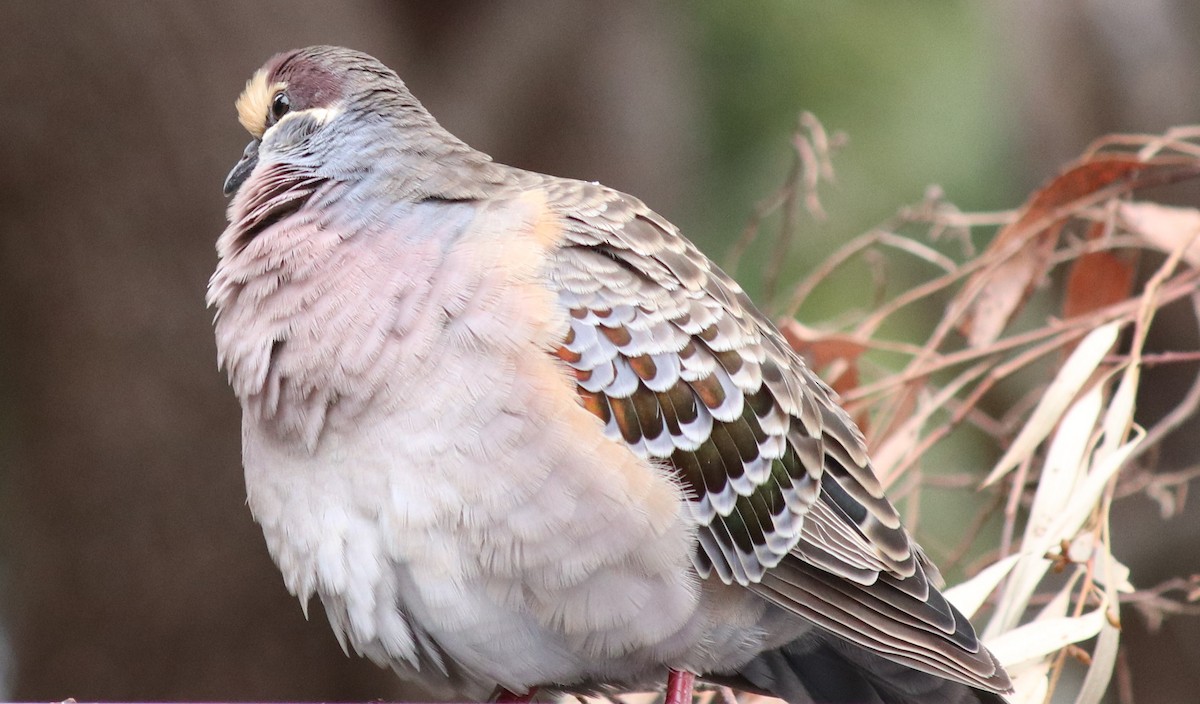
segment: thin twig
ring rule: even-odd
[[[1024,491],[1032,458],[1028,456],[1020,461],[1014,474],[1005,505],[1004,514],[1005,518],[1001,534],[999,553],[1001,559],[1008,557],[1011,553],[1013,543],[1015,536],[1016,519],[1020,508],[1020,501]]]
[[[784,265],[788,258],[791,245],[795,237],[797,223],[799,192],[803,186],[803,181],[806,170],[812,168],[806,159],[808,152],[803,148],[807,141],[798,131],[793,137],[793,144],[796,155],[788,174],[786,181],[791,186],[785,193],[781,208],[782,215],[773,253],[767,264],[763,279],[764,298],[768,301],[773,301]]]
[[[964,535],[956,547],[946,554],[943,560],[943,568],[948,570],[957,567],[958,563],[967,556],[982,530],[994,516],[996,512],[1005,502],[1004,494],[996,492],[987,506],[977,514],[968,526]]]
[[[1158,473],[1145,471],[1118,486],[1117,498],[1123,498],[1140,493],[1151,487],[1170,487],[1188,483],[1200,477],[1200,466],[1194,466],[1189,468],[1171,472],[1162,472]]]
[[[928,246],[909,238],[900,236],[887,229],[874,229],[855,238],[838,249],[792,289],[783,313],[785,317],[795,317],[800,308],[816,288],[840,267],[858,255],[876,246],[885,246],[904,252],[938,267],[949,274],[959,269],[957,263]]]
[[[1200,406],[1200,374],[1194,380],[1185,397],[1169,412],[1149,429],[1140,447],[1136,449],[1129,459],[1131,463],[1151,448],[1157,446],[1162,439],[1193,417]],[[1200,294],[1195,294],[1191,297],[1196,317],[1200,321]]]
[[[855,401],[884,393],[892,393],[897,387],[945,369],[993,355],[999,352],[1023,346],[1056,335],[1062,335],[1066,338],[1075,339],[1083,336],[1096,327],[1115,320],[1131,320],[1140,305],[1140,299],[1128,299],[1090,313],[998,340],[987,347],[970,348],[941,356],[937,361],[920,368],[909,368],[898,374],[843,394],[844,400]],[[1163,305],[1193,293],[1200,276],[1200,270],[1190,270],[1175,277],[1164,289],[1159,303]]]

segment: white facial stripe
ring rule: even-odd
[[[290,120],[297,119],[303,116],[307,116],[314,120],[318,125],[324,125],[342,113],[342,108],[340,104],[336,104],[329,107],[321,107],[289,112],[283,116],[280,120],[266,130],[262,137],[264,141],[271,132]]]

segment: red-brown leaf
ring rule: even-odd
[[[1090,156],[1068,169],[1032,195],[1023,208],[1017,220],[1000,230],[985,256],[1006,257],[1003,261],[972,276],[965,290],[981,290],[957,327],[973,346],[983,346],[997,339],[1013,316],[1017,314],[1034,288],[1046,274],[1063,223],[1084,208],[1140,187],[1173,182],[1196,176],[1200,171],[1200,160],[1178,156],[1164,156],[1143,160],[1130,153],[1102,153]]]
[[[1073,262],[1068,273],[1063,311],[1063,317],[1068,318],[1086,314],[1123,300],[1129,296],[1132,290],[1135,270],[1135,254],[1124,252],[1100,251],[1085,254]],[[1105,230],[1104,223],[1093,223],[1087,234],[1088,240],[1095,240],[1102,236]]]

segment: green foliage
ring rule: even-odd
[[[1020,198],[1015,186],[1016,165],[1010,157],[1011,111],[1004,98],[990,37],[976,5],[965,2],[810,2],[783,0],[740,3],[706,0],[689,5],[695,16],[694,50],[700,58],[700,86],[708,105],[705,144],[711,166],[698,187],[712,197],[682,225],[709,252],[720,255],[739,234],[753,204],[778,186],[791,158],[789,138],[801,110],[813,112],[829,130],[847,133],[850,142],[834,158],[838,184],[821,195],[830,216],[826,223],[804,222],[805,248],[792,259],[783,279],[795,279],[842,242],[890,216],[898,205],[918,201],[928,184],[940,184],[954,203],[969,210],[1009,207]],[[760,246],[749,252],[738,278],[755,294],[761,293],[758,269],[767,252]]]

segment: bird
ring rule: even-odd
[[[864,437],[831,388],[821,381],[741,288],[668,221],[635,197],[596,183],[549,176],[498,163],[444,130],[391,69],[367,54],[341,47],[317,46],[277,54],[252,75],[236,102],[237,119],[253,138],[223,184],[230,201],[206,300],[213,310],[217,357],[242,410],[242,456],[248,504],[287,588],[305,608],[317,596],[341,645],[446,699],[522,701],[563,693],[602,694],[665,686],[668,704],[691,702],[695,678],[796,702],[1004,702],[1012,682],[963,615],[940,594],[938,570],[906,530],[873,470]]]

